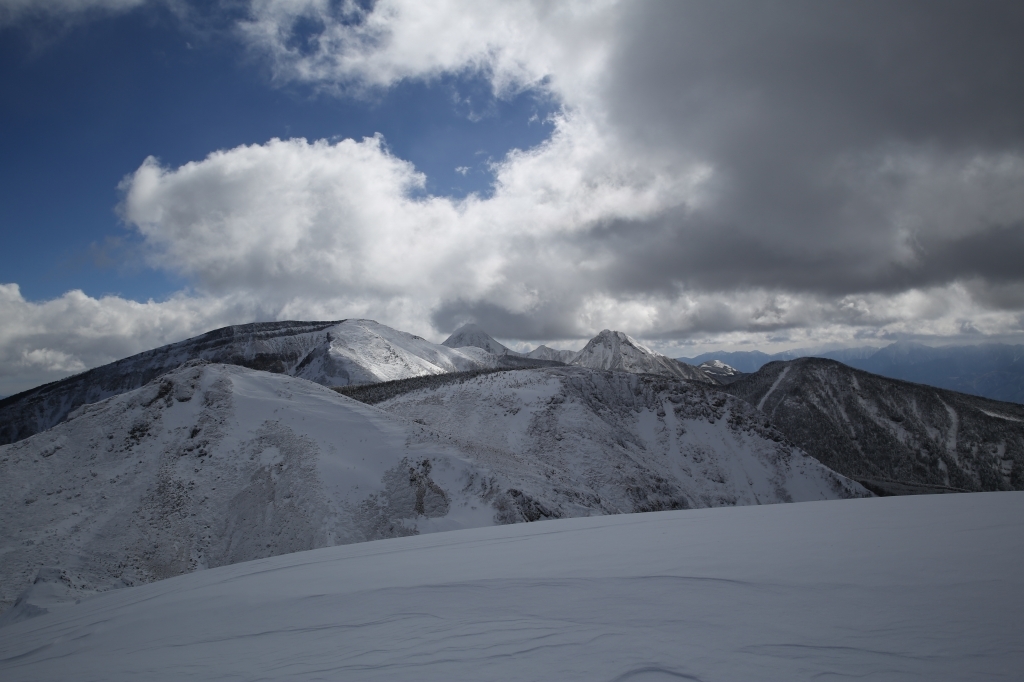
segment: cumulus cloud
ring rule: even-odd
[[[329,89],[345,90],[388,87],[403,79],[430,79],[446,74],[474,71],[489,76],[496,92],[503,94],[533,86],[550,86],[562,94],[575,91],[582,97],[587,85],[606,65],[606,56],[619,12],[615,2],[604,0],[546,3],[524,0],[466,2],[448,0],[426,3],[409,0],[377,0],[369,10],[350,0],[340,3],[329,0],[252,0],[248,19],[239,23],[239,32],[251,46],[269,58],[277,79],[302,81]]]
[[[497,333],[533,338],[582,333],[606,322],[655,336],[820,325],[857,305],[888,310],[887,302],[902,300],[901,313],[914,320],[928,312],[905,303],[916,293],[959,287],[978,311],[1007,298],[979,294],[1024,284],[1024,51],[1017,37],[1024,15],[1018,4],[904,3],[791,2],[769,8],[742,2],[623,5],[612,2],[552,6],[533,2],[424,5],[390,0],[366,10],[317,1],[297,3],[257,2],[242,29],[252,45],[272,58],[279,77],[345,90],[388,86],[400,80],[472,70],[491,77],[496,94],[524,87],[543,88],[561,103],[563,113],[551,141],[533,150],[513,153],[499,165],[493,198],[459,204],[431,229],[439,245],[441,233],[455,235],[453,251],[473,257],[475,276],[458,279],[437,270],[431,320],[439,330],[464,319],[487,320]],[[845,318],[850,326],[888,324],[880,314]],[[686,322],[673,321],[672,311],[690,311]],[[781,304],[747,304],[765,297]]]
[[[820,345],[895,338],[1021,338],[1024,300],[1024,17],[1020,3],[794,1],[767,6],[727,0],[714,3],[433,3],[381,0],[368,9],[351,2],[255,0],[236,32],[253,51],[266,57],[278,82],[299,82],[342,97],[357,96],[407,80],[471,73],[490,78],[496,97],[538,88],[560,105],[548,141],[495,162],[493,193],[461,199],[424,195],[425,179],[410,163],[391,154],[382,138],[334,141],[272,140],[221,151],[174,169],[149,158],[123,182],[122,217],[143,236],[150,264],[189,278],[196,292],[135,310],[118,298],[91,303],[166,325],[165,337],[245,314],[266,319],[366,316],[437,339],[462,322],[475,321],[505,340],[576,342],[605,327],[623,329],[668,352],[685,344]],[[28,362],[24,349],[65,353],[33,356],[41,368],[93,362],[67,345],[47,339],[13,349],[12,362]],[[44,314],[27,303],[26,320]]]
[[[0,284],[0,317],[4,322],[0,327],[0,395],[6,395],[151,348],[188,337],[225,323],[247,321],[254,311],[252,306],[229,300],[210,300],[183,294],[166,301],[140,303],[113,296],[93,298],[80,291],[70,291],[59,298],[39,303],[26,301],[17,284]]]
[[[613,129],[645,156],[699,155],[717,170],[715,202],[702,211],[673,215],[661,228],[661,237],[636,250],[657,260],[655,267],[623,268],[622,279],[641,287],[679,272],[689,286],[723,289],[733,283],[837,294],[866,291],[897,291],[970,277],[1022,278],[1022,267],[989,267],[1009,252],[1019,256],[1024,214],[1024,124],[1019,114],[1024,106],[1024,50],[1014,36],[1024,24],[1024,10],[1015,3],[992,3],[979,7],[955,3],[788,3],[770,7],[728,2],[653,5],[630,15],[603,91]],[[702,268],[695,251],[709,264]]]
[[[431,312],[451,299],[486,300],[514,314],[530,316],[554,299],[578,300],[598,290],[605,265],[586,256],[579,243],[591,225],[608,219],[644,220],[700,191],[702,168],[682,177],[666,177],[632,162],[622,163],[586,123],[568,115],[557,120],[552,138],[534,150],[514,153],[495,167],[496,181],[492,196],[460,199],[419,195],[425,179],[410,164],[390,154],[380,138],[337,141],[280,140],[213,153],[203,160],[169,170],[151,158],[123,183],[122,217],[145,237],[150,263],[190,277],[205,295],[220,296],[244,289],[279,311],[297,299],[344,302],[343,308],[369,311],[378,318],[418,329],[429,328]],[[547,322],[578,334],[580,326],[570,307],[564,319]]]

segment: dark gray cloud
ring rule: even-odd
[[[461,299],[456,299],[443,303],[431,313],[431,322],[437,330],[452,331],[467,323],[477,324],[495,336],[508,339],[541,339],[576,338],[587,335],[590,331],[575,324],[574,310],[570,307],[553,303],[542,305],[525,313],[511,311],[503,306],[485,301]]]
[[[621,252],[608,285],[628,291],[668,290],[680,284],[697,289],[726,290],[757,286],[833,295],[851,292],[897,291],[970,277],[1002,282],[1024,280],[1024,202],[1011,196],[1024,194],[1024,4],[1017,2],[779,2],[649,3],[635,7],[609,77],[605,98],[618,131],[632,144],[661,159],[703,160],[714,168],[712,202],[692,210],[678,210],[654,222],[605,224],[592,230],[590,249]]]
[[[739,164],[780,163],[775,153],[787,150],[785,168],[818,163],[822,154],[889,141],[926,143],[958,148],[970,144],[1000,149],[1024,141],[1024,47],[1020,38],[1024,20],[1024,5],[1014,2],[850,2],[813,0],[766,3],[726,2],[650,3],[634,14],[611,80],[609,101],[623,126],[658,146],[670,138]]]

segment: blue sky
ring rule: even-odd
[[[135,300],[162,299],[188,285],[187,279],[141,264],[133,251],[140,241],[115,213],[121,197],[117,185],[151,154],[172,167],[203,158],[211,151],[262,143],[274,137],[318,139],[359,138],[381,133],[393,154],[410,161],[427,176],[426,193],[462,197],[471,192],[489,194],[493,178],[488,163],[502,158],[510,149],[534,147],[552,132],[546,121],[553,108],[543,93],[527,91],[510,98],[495,98],[488,81],[473,73],[448,75],[429,81],[409,81],[385,90],[346,97],[328,96],[305,84],[272,84],[271,73],[219,24],[209,33],[193,30],[162,5],[150,5],[119,14],[96,16],[56,32],[50,20],[0,27],[0,71],[5,75],[0,101],[4,124],[0,129],[0,227],[6,247],[0,253],[0,280],[18,283],[26,299],[52,299],[73,288],[94,296],[115,294]]]
[[[602,329],[622,330],[671,357],[707,351],[884,345],[899,338],[934,344],[1024,341],[1024,7],[1011,0],[885,3],[806,0],[648,3],[422,0],[216,0],[0,0],[0,317],[0,395],[222,326],[256,320],[369,318],[438,341],[462,323],[475,322],[511,346],[577,348]]]

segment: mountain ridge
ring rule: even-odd
[[[139,387],[190,360],[201,359],[296,376],[327,386],[339,386],[455,371],[498,367],[503,361],[479,348],[449,348],[370,320],[349,319],[329,322],[265,322],[225,327],[188,339],[137,354],[65,379],[28,390],[0,401],[0,444],[14,442],[58,424],[75,408]],[[522,360],[510,358],[508,364],[523,364]],[[541,361],[527,360],[527,365]]]
[[[78,408],[61,424],[0,449],[0,610],[22,596],[20,617],[33,614],[33,580],[41,566],[72,588],[65,597],[157,580],[201,569],[327,546],[461,528],[601,514],[865,496],[871,493],[796,449],[743,401],[692,383],[659,377],[564,367],[460,376],[444,374],[408,379],[414,389],[370,407],[303,378],[194,359],[136,389]],[[482,428],[451,428],[458,419],[476,420]]]
[[[718,351],[701,354],[693,358],[677,358],[681,361],[696,364],[715,359],[725,361],[741,371],[751,373],[771,361],[795,359],[799,357],[820,357],[835,360],[855,368],[884,376],[998,400],[1024,404],[1024,345],[993,343],[973,345],[955,345],[934,347],[912,341],[898,341],[884,347],[857,347],[818,352],[808,349],[798,349],[769,355],[760,351]]]
[[[1024,406],[880,376],[827,359],[810,357],[789,361],[775,361],[721,389],[743,399],[765,413],[785,436],[830,468],[853,479],[882,494],[911,494],[915,492],[1024,490]]]

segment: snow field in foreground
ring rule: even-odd
[[[0,629],[0,678],[7,680],[343,679],[348,680],[800,680],[804,679],[933,680],[1020,679],[1024,655],[1024,492],[850,500],[593,517],[474,529],[325,548],[212,569],[85,599],[79,604]]]

